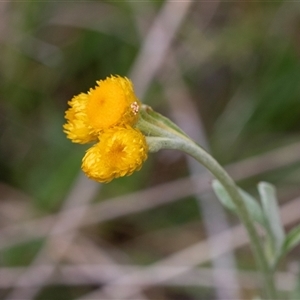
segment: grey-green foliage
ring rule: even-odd
[[[263,226],[265,225],[265,223],[262,210],[256,199],[252,197],[252,196],[241,189],[239,189],[240,192],[243,198],[245,204],[247,208],[248,212],[253,220]],[[213,189],[221,203],[230,210],[236,213],[236,210],[235,206],[227,192],[223,186],[218,180],[214,180],[212,184]]]
[[[285,238],[285,234],[280,218],[280,211],[276,194],[276,190],[274,186],[268,183],[264,182],[260,182],[258,185],[258,189],[262,206],[262,208],[265,220],[265,225],[267,232],[267,247],[269,250],[269,254],[270,260],[279,255],[283,243]]]
[[[278,253],[276,258],[275,258],[273,267],[276,268],[278,265],[281,259],[286,255],[295,247],[300,244],[300,223],[299,225],[290,230],[286,235],[279,252]]]
[[[296,226],[289,232],[286,235],[280,218],[280,209],[276,195],[276,190],[274,186],[265,182],[260,182],[258,185],[258,189],[260,196],[260,202],[241,189],[239,189],[249,214],[253,221],[261,225],[265,230],[265,235],[266,243],[265,248],[266,254],[269,259],[270,266],[276,268],[283,257],[296,246],[300,244],[300,225]],[[213,189],[218,198],[223,205],[234,213],[237,213],[236,207],[229,196],[226,190],[218,180],[214,180],[212,184]]]

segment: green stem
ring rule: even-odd
[[[148,138],[150,150],[157,151],[162,148],[169,149],[175,149],[180,150],[190,155],[209,170],[220,182],[226,190],[236,207],[238,214],[248,233],[255,258],[259,269],[260,269],[264,282],[264,286],[267,298],[272,300],[277,299],[273,275],[271,268],[270,268],[257,231],[244,203],[243,199],[234,181],[215,159],[202,148],[194,142],[179,128],[168,119],[153,111],[151,108],[144,106],[141,112],[141,116],[137,126]]]
[[[207,168],[222,184],[230,196],[235,205],[240,218],[248,232],[252,247],[258,267],[263,275],[265,291],[268,299],[277,299],[273,275],[269,267],[259,236],[246,208],[241,195],[234,181],[215,159],[199,146],[191,140],[189,142],[185,139],[180,142],[178,140],[175,142],[176,146],[171,148],[183,151],[190,155]]]

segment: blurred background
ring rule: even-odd
[[[257,197],[257,182],[264,180],[276,185],[284,224],[287,231],[300,221],[300,3],[284,1],[162,1],[5,1],[0,3],[0,269],[0,298],[7,300],[25,299],[52,300],[114,299],[149,300],[253,299],[260,291],[260,281],[245,233],[236,217],[222,208],[210,188],[212,177],[192,160],[182,153],[166,150],[151,154],[141,170],[129,177],[118,179],[104,185],[88,180],[80,170],[81,160],[88,145],[71,144],[62,131],[67,103],[75,94],[88,91],[99,80],[113,74],[127,76],[133,81],[137,95],[142,101],[173,120],[206,149],[224,166],[242,188]],[[280,267],[277,279],[283,300],[296,288],[300,248],[293,250]]]

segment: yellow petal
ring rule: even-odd
[[[135,94],[134,93],[132,82],[125,77],[116,76],[112,76],[97,82],[98,86],[90,90],[88,94],[89,95],[87,105],[87,114],[89,123],[95,130],[102,131],[114,126],[127,125],[131,126],[138,120],[138,114],[137,114],[140,103]]]
[[[85,144],[95,140],[97,140],[98,134],[89,124],[86,112],[86,106],[88,99],[88,95],[83,93],[82,93],[72,98],[72,100],[68,102],[70,108],[66,111],[65,116],[67,123],[63,125],[64,131],[67,135],[67,138],[71,139],[75,143]]]

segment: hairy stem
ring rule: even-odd
[[[272,269],[269,265],[258,234],[253,221],[250,216],[245,205],[242,197],[234,181],[215,159],[202,148],[189,138],[184,132],[168,119],[161,115],[155,112],[149,106],[143,106],[141,112],[139,121],[137,126],[147,137],[147,141],[149,144],[149,149],[154,152],[160,149],[175,149],[180,150],[192,156],[212,173],[220,182],[226,190],[235,205],[239,216],[248,233],[253,251],[258,267],[262,274],[266,297],[273,300],[277,299],[273,275]]]
[[[174,148],[185,152],[193,157],[210,171],[222,184],[232,199],[236,207],[238,214],[248,233],[255,258],[263,277],[266,296],[270,299],[277,299],[273,275],[269,267],[259,236],[252,220],[245,206],[241,195],[234,181],[215,159],[203,149],[191,140],[184,139],[180,141],[178,139],[175,143],[176,145]]]

